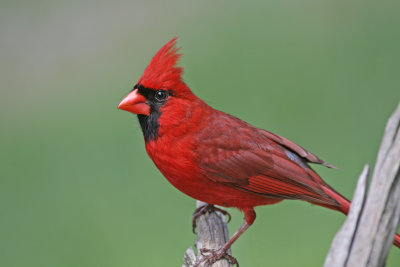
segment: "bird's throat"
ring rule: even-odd
[[[160,126],[159,121],[159,120],[161,113],[159,110],[152,110],[149,116],[144,115],[140,114],[137,115],[146,143],[157,138],[158,136],[158,131]]]

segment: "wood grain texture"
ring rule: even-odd
[[[370,169],[368,165],[365,165],[363,170],[359,178],[352,202],[349,214],[344,224],[339,231],[335,237],[331,245],[331,248],[328,254],[325,262],[324,267],[330,267],[345,266],[348,259],[348,253],[351,249],[352,244],[354,237],[355,232],[356,232],[361,215],[361,212],[365,204],[368,180]]]
[[[395,233],[399,223],[400,215],[400,102],[398,107],[388,121],[380,148],[370,187],[364,203],[360,200],[364,198],[365,190],[365,184],[368,174],[365,170],[360,177],[349,216],[344,225],[338,233],[332,244],[324,265],[326,267],[354,267],[377,267],[384,266],[388,254],[393,242]]]
[[[218,249],[222,247],[229,239],[228,229],[226,223],[225,217],[222,213],[218,212],[207,212],[199,217],[197,220],[197,238],[195,242],[195,247],[198,253],[196,254],[192,246],[187,249],[184,256],[184,262],[183,267],[192,267],[196,262],[198,260],[202,258],[202,254],[198,252],[202,249]],[[212,267],[229,267],[233,266],[226,259],[222,259],[212,265]],[[196,208],[197,208],[207,204],[197,200],[196,204]],[[227,253],[231,254],[230,249]],[[201,266],[205,266],[203,263]]]

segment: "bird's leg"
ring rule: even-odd
[[[196,209],[194,213],[193,212],[192,223],[192,230],[196,235],[196,227],[197,223],[196,222],[199,216],[200,216],[208,212],[210,213],[213,212],[217,211],[222,213],[223,215],[228,216],[228,222],[232,221],[231,220],[231,215],[226,211],[211,204],[206,204]]]
[[[232,256],[226,253],[226,252],[237,239],[246,231],[255,220],[256,216],[254,209],[249,209],[244,211],[245,213],[245,220],[243,225],[239,229],[228,241],[224,246],[217,250],[207,249],[202,249],[199,251],[203,254],[209,254],[205,256],[199,260],[193,267],[198,267],[201,263],[205,263],[205,266],[210,266],[222,258],[227,259],[231,264],[235,264],[239,267],[238,261]]]

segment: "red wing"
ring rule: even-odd
[[[322,160],[313,154],[298,145],[291,141],[285,138],[264,130],[258,129],[259,132],[266,137],[279,144],[285,147],[294,152],[305,160],[312,163],[320,164],[329,168],[332,168],[337,169],[337,167]]]
[[[299,199],[315,202],[332,203],[332,199],[322,190],[321,185],[325,185],[321,178],[307,165],[307,161],[328,165],[314,155],[305,150],[286,139],[253,127],[238,119],[224,114],[223,119],[217,119],[208,132],[204,130],[201,134],[201,139],[196,151],[199,166],[207,177],[216,182],[223,183],[259,194],[280,198]],[[301,153],[302,157],[296,153]]]

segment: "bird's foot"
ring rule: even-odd
[[[200,216],[208,212],[210,213],[213,212],[217,211],[222,213],[223,215],[228,216],[228,224],[231,220],[231,215],[226,211],[211,204],[206,204],[208,205],[204,205],[196,209],[194,213],[193,212],[192,223],[192,230],[196,235],[196,225],[197,225],[196,221],[198,218]]]
[[[237,260],[232,256],[226,253],[226,249],[222,248],[217,250],[211,249],[201,249],[200,252],[203,256],[193,267],[197,267],[201,265],[200,264],[204,263],[204,267],[210,267],[216,262],[222,259],[226,259],[230,264],[235,265],[239,267],[239,264]]]

